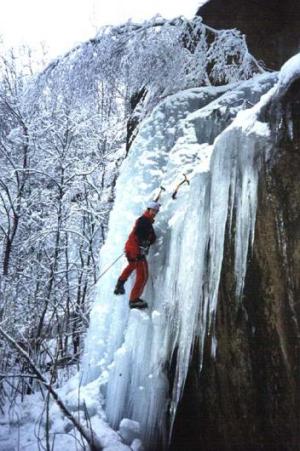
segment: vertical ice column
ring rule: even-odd
[[[121,269],[121,261],[113,270],[109,277],[103,280],[99,289],[97,302],[92,313],[93,326],[89,336],[89,361],[98,368],[94,375],[99,375],[105,391],[106,410],[109,421],[116,427],[124,415],[140,422],[143,439],[150,447],[159,438],[166,440],[166,413],[169,408],[171,428],[176,414],[176,410],[184,387],[194,343],[198,340],[200,352],[200,367],[206,333],[212,333],[213,353],[217,345],[214,334],[214,327],[227,224],[235,229],[235,267],[237,282],[237,293],[241,292],[245,275],[249,242],[253,241],[256,209],[257,184],[261,158],[267,138],[267,128],[257,123],[257,110],[239,117],[215,139],[210,171],[200,168],[200,152],[204,152],[205,144],[193,141],[197,134],[191,132],[191,122],[186,128],[182,126],[180,139],[169,148],[163,138],[170,131],[165,129],[169,119],[166,107],[163,115],[156,115],[145,122],[132,149],[132,154],[125,163],[118,181],[116,202],[111,215],[108,239],[101,253],[104,267],[111,261],[116,244],[124,244],[129,231],[123,228],[123,217],[129,222],[139,215],[138,206],[152,196],[160,182],[170,184],[178,171],[183,172],[188,168],[192,179],[189,187],[181,190],[176,202],[172,200],[169,191],[163,201],[163,207],[155,225],[159,231],[160,239],[149,256],[151,275],[144,294],[150,306],[150,312],[128,311],[127,297],[112,298],[113,285]]]

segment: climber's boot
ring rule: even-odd
[[[138,298],[137,299],[129,301],[129,305],[130,309],[136,308],[139,309],[143,309],[148,308],[148,304],[143,300]]]
[[[121,295],[125,294],[125,286],[124,288],[125,281],[123,281],[119,279],[117,282],[114,292],[115,295]]]

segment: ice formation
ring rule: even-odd
[[[268,142],[268,127],[257,119],[260,109],[273,93],[277,75],[266,74],[249,81],[225,87],[191,89],[165,99],[140,126],[138,134],[127,158],[124,162],[117,182],[115,203],[111,214],[107,239],[100,256],[100,272],[106,269],[123,251],[124,244],[135,220],[141,214],[147,201],[154,198],[162,184],[166,189],[161,198],[162,208],[155,225],[159,239],[149,254],[150,277],[143,296],[151,307],[146,311],[130,311],[128,307],[129,280],[126,287],[127,295],[113,296],[114,286],[126,259],[120,259],[99,281],[95,289],[95,301],[91,314],[91,322],[86,341],[82,379],[85,385],[97,381],[109,422],[116,429],[124,417],[140,423],[141,439],[152,450],[157,441],[167,443],[187,374],[192,348],[197,339],[201,351],[206,333],[211,334],[212,354],[216,353],[217,343],[214,334],[214,325],[223,255],[225,229],[227,225],[235,229],[235,255],[236,289],[238,297],[242,293],[248,252],[254,235],[258,173]],[[181,180],[186,173],[191,183],[182,185],[175,201],[171,195],[177,183]]]
[[[292,83],[292,82],[298,78],[299,78],[300,72],[300,53],[298,53],[291,58],[283,65],[279,74],[278,87],[278,92],[282,92],[287,90]]]

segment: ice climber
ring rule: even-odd
[[[125,292],[124,284],[133,271],[136,271],[136,279],[129,298],[129,307],[143,309],[148,307],[147,303],[140,298],[146,284],[148,277],[148,264],[146,258],[150,246],[155,242],[156,238],[155,232],[153,228],[154,219],[160,208],[160,204],[154,201],[150,201],[144,214],[136,220],[133,230],[132,230],[125,245],[125,252],[128,264],[121,274],[117,282],[114,292],[117,295],[126,293]]]

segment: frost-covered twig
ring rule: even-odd
[[[27,374],[20,373],[10,374],[0,373],[0,378],[32,378],[34,379],[39,377],[37,375]]]
[[[92,430],[90,431],[83,427],[72,414],[52,386],[41,373],[26,351],[21,348],[15,340],[9,334],[5,332],[0,325],[0,333],[7,341],[26,361],[37,378],[43,385],[45,387],[64,414],[72,423],[74,426],[86,440],[90,447],[91,451],[101,451],[103,448],[98,437],[96,435]]]

